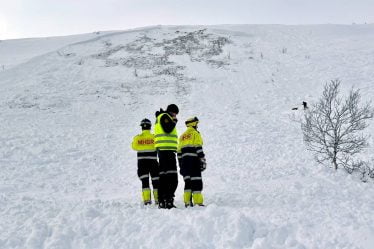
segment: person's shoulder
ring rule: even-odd
[[[189,134],[190,132],[188,129],[184,131],[181,135],[182,136],[186,134]]]
[[[141,137],[154,137],[155,136],[154,133],[153,133],[149,130],[146,131],[140,134]]]
[[[192,139],[197,136],[195,135],[197,134],[194,129],[188,129],[181,135],[185,135],[183,136],[186,137],[190,139]]]
[[[198,134],[199,136],[200,132],[196,129],[191,129],[191,132],[195,134]]]
[[[160,110],[155,112],[155,114],[156,118],[157,118],[163,114],[166,113],[161,107]]]
[[[194,136],[200,139],[202,138],[201,133],[197,130],[194,129],[194,133],[193,131]]]
[[[173,119],[172,118],[167,112],[162,113],[160,114],[161,118],[165,119],[165,118],[169,119]]]

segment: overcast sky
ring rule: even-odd
[[[170,24],[267,24],[322,24],[331,23],[340,24],[363,23],[374,23],[374,0],[229,0],[225,1],[221,0],[0,0],[0,39],[64,35],[93,32],[93,31],[118,30],[161,24],[165,25]]]

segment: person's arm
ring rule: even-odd
[[[168,133],[172,132],[172,131],[175,127],[176,126],[176,122],[172,119],[171,118],[169,115],[166,114],[164,115],[160,118],[160,123],[163,129],[166,133]]]
[[[196,133],[194,135],[194,143],[196,146],[196,152],[197,154],[200,159],[205,158],[205,155],[203,151],[203,141],[201,136],[199,132],[197,130]]]
[[[200,160],[200,167],[201,171],[203,171],[205,170],[207,165],[206,162],[205,155],[203,151],[203,141],[201,136],[199,132],[197,130],[194,137],[194,143],[196,146],[196,152]]]
[[[131,145],[133,150],[137,150],[137,145],[136,147],[137,141],[137,137],[136,135],[133,139],[132,144],[133,145]]]

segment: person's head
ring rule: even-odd
[[[171,116],[176,117],[176,116],[179,112],[179,110],[178,106],[174,104],[171,104],[167,106],[166,112],[168,112]]]
[[[194,118],[190,118],[185,121],[186,126],[188,127],[192,127],[196,129],[198,125],[199,121],[197,117],[192,117]]]
[[[140,125],[142,128],[142,130],[150,130],[152,125],[150,120],[149,120],[145,118],[145,119],[142,120],[140,124]]]

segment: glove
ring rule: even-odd
[[[201,172],[203,172],[206,168],[207,165],[206,160],[205,158],[201,158],[200,161],[201,159],[200,166]]]

